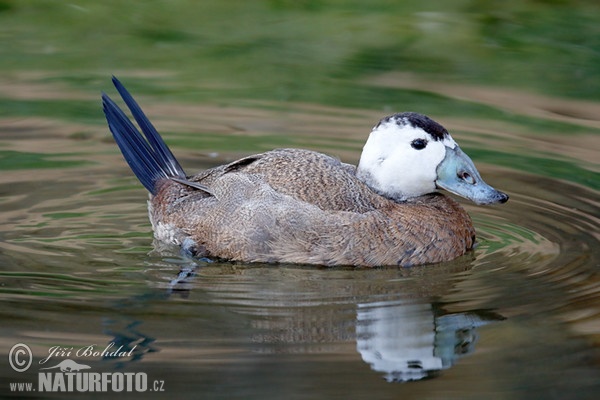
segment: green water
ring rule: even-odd
[[[160,381],[164,390],[144,393],[144,397],[275,398],[596,399],[600,393],[600,102],[600,7],[594,1],[440,1],[428,2],[283,0],[208,2],[158,1],[140,2],[0,1],[0,350],[0,397],[90,397],[90,393],[11,392],[11,382],[33,382],[36,390],[41,363],[53,346],[74,350],[47,362],[51,367],[67,357],[98,372],[146,373],[151,386]],[[475,222],[480,244],[474,252],[449,263],[408,269],[335,269],[200,262],[194,269],[173,250],[155,247],[147,217],[145,189],[134,178],[109,134],[101,111],[100,92],[116,97],[109,78],[117,75],[134,94],[189,174],[276,146],[311,148],[356,164],[368,132],[379,119],[396,111],[418,111],[440,121],[473,159],[485,180],[512,197],[501,207],[478,207],[461,200]],[[16,343],[28,344],[34,356],[31,368],[17,373],[7,359]],[[101,350],[111,343],[133,352],[122,357],[76,356],[75,350],[94,345]],[[439,364],[425,380],[416,360]],[[397,383],[410,375],[398,373],[409,361],[413,382]],[[190,272],[184,282],[172,282]]]

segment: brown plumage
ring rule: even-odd
[[[149,213],[155,237],[161,241],[180,245],[186,253],[237,261],[369,266],[398,265],[406,266],[452,260],[474,247],[475,231],[468,215],[454,200],[436,192],[438,188],[446,189],[481,204],[504,203],[509,197],[484,183],[472,162],[441,125],[425,116],[414,113],[395,114],[381,120],[372,131],[364,147],[358,168],[326,155],[308,150],[281,149],[247,157],[188,177],[162,139],[125,88],[113,77],[114,83],[142,130],[143,136],[111,99],[103,95],[104,109],[110,129],[125,158],[138,178],[150,192]]]
[[[252,262],[273,262],[368,266],[391,265],[405,266],[451,260],[471,249],[474,243],[475,231],[468,215],[458,203],[441,194],[429,194],[400,203],[376,194],[355,176],[355,168],[326,155],[306,150],[282,149],[256,155],[200,173],[188,180],[205,185],[213,190],[214,196],[168,179],[159,182],[157,195],[150,198],[150,217],[158,239],[183,243],[187,236],[196,243],[196,253],[205,256]]]

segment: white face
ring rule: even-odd
[[[433,136],[424,130],[409,123],[397,123],[398,118],[392,117],[383,121],[373,129],[363,149],[356,175],[374,190],[384,196],[400,201],[419,196],[436,191],[437,168],[446,155],[446,148],[454,149],[457,145],[449,134],[445,134],[443,139],[435,140]]]

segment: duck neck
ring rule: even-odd
[[[357,178],[369,187],[371,190],[380,195],[395,201],[402,202],[407,200],[413,196],[408,195],[401,191],[400,188],[390,182],[381,179],[381,177],[369,170],[363,167],[359,164],[356,174]]]

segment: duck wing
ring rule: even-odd
[[[223,166],[206,171],[189,180],[214,188],[218,184],[218,180],[227,175],[235,174],[252,176],[261,182],[269,185],[276,192],[290,196],[297,200],[315,205],[324,210],[333,211],[345,211],[362,213],[374,210],[389,201],[376,194],[354,175],[356,167],[324,154],[308,150],[296,149],[277,149],[271,151],[246,157]]]

